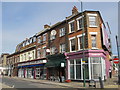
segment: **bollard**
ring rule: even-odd
[[[104,88],[103,82],[101,78],[102,77],[99,77],[100,87],[100,88]]]

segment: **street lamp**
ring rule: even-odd
[[[83,56],[82,60],[84,63],[85,59],[84,46],[84,40],[85,42],[84,33],[84,17],[83,8],[83,4],[81,0],[80,0],[81,4],[81,10],[82,20],[81,18],[82,26],[82,44],[83,52]],[[85,78],[86,80],[85,75],[85,63],[83,66],[83,77],[84,83],[83,81],[83,86],[86,87],[85,82]]]

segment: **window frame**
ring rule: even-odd
[[[86,14],[88,15],[88,17],[89,27],[98,27],[97,20],[97,14],[93,13],[95,14],[91,13]],[[91,25],[90,22],[90,17],[95,17],[95,22],[94,20],[95,25]],[[92,20],[92,22],[93,22],[93,21]]]
[[[65,35],[65,27],[61,28],[59,30],[59,36],[61,37]]]
[[[68,22],[69,26],[69,33],[71,33],[75,32],[75,28],[74,23],[75,20],[71,20],[73,21]],[[71,23],[73,23],[73,31],[71,31]]]
[[[80,38],[83,38],[83,36],[85,37],[85,33],[79,35],[77,35],[77,39],[78,39],[78,50],[83,50],[83,48],[82,49],[80,49],[80,40],[79,40]],[[83,42],[82,45],[83,45]],[[82,35],[84,35],[82,36]]]
[[[69,40],[70,52],[74,52],[77,50],[75,49],[76,50],[72,51],[71,40],[75,39],[74,40],[76,41],[75,35],[74,37],[69,38]],[[74,47],[76,48],[76,46]]]

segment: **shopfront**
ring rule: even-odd
[[[27,78],[40,79],[46,79],[46,68],[44,66],[47,61],[45,60],[37,60],[35,61],[25,62],[18,64],[18,77]]]
[[[53,78],[57,80],[61,79],[60,78],[60,77],[64,77],[65,78],[66,73],[65,75],[66,66],[66,62],[65,55],[63,54],[54,54],[56,55],[51,55],[47,56],[48,61],[45,66],[46,68],[47,66],[47,79],[52,79]]]
[[[84,57],[83,59],[83,54],[82,52],[78,52],[66,54],[67,62],[67,72],[66,70],[67,76],[66,74],[67,78],[67,79],[74,80],[83,80],[83,78],[84,76],[82,75],[85,75],[85,79],[88,80],[94,79],[94,80],[98,81],[100,76],[102,79],[103,80],[107,77],[108,73],[109,65],[110,65],[108,61],[106,61],[106,59],[104,51],[100,50],[98,51],[92,50],[90,51],[85,51]]]

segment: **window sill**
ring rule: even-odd
[[[97,28],[99,26],[88,26],[91,28]]]
[[[81,28],[80,28],[76,31],[81,31],[83,29]]]
[[[69,32],[69,34],[71,34],[75,32],[74,30],[73,32]]]
[[[77,52],[75,51],[69,51],[72,52]]]
[[[99,48],[91,48],[95,50]]]
[[[61,36],[58,37],[64,37],[65,35]]]

